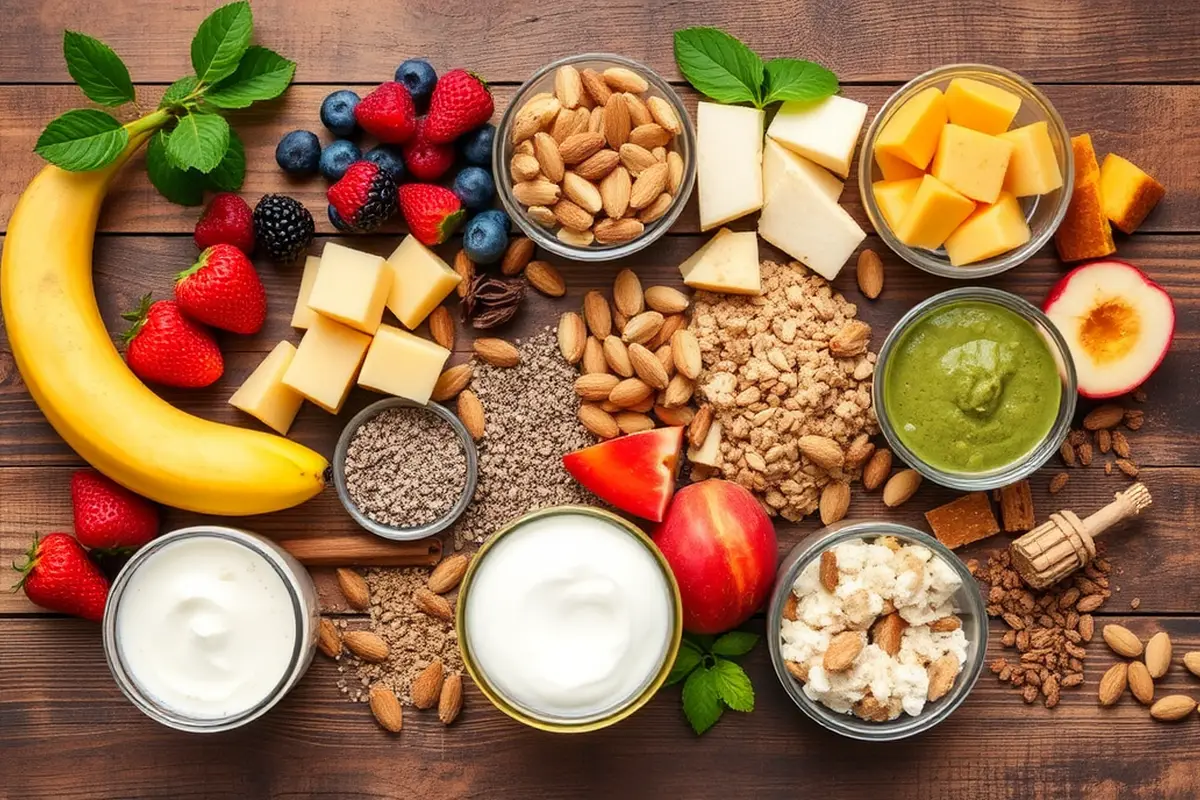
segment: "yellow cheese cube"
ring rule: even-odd
[[[928,166],[938,145],[942,130],[948,119],[944,95],[934,86],[920,92],[902,104],[894,113],[877,136],[875,142],[875,151],[893,156],[923,170]]]
[[[320,257],[314,256],[307,256],[291,321],[291,326],[295,328],[306,329],[310,326],[312,318],[316,316],[316,312],[309,308],[308,303],[320,264]]]
[[[318,315],[304,335],[292,361],[283,375],[282,382],[328,412],[338,413],[348,394],[371,340],[370,336],[326,317]]]
[[[894,232],[901,241],[910,246],[934,250],[942,246],[946,239],[975,209],[974,203],[932,175],[925,175],[907,211]]]
[[[1000,193],[1014,146],[1011,142],[954,124],[947,124],[943,129],[941,139],[931,167],[931,174],[958,192],[974,200],[986,203],[994,203]]]
[[[678,266],[685,284],[692,288],[722,293],[756,295],[762,294],[761,285],[760,262],[758,255],[758,235],[753,231],[735,232],[723,227],[704,245]]]
[[[996,203],[980,207],[967,218],[945,241],[945,248],[952,265],[961,266],[984,260],[1013,250],[1029,241],[1031,233],[1018,200],[1014,195],[1002,191]]]
[[[1109,153],[1100,168],[1100,193],[1105,214],[1117,228],[1128,234],[1132,234],[1164,195],[1166,187],[1125,158]]]
[[[903,180],[881,181],[873,182],[872,189],[874,198],[889,227],[895,230],[907,211],[922,182],[922,177]]]
[[[450,354],[450,350],[395,327],[383,323],[379,328],[367,352],[358,380],[358,385],[371,390],[404,398],[423,404],[428,402],[435,384]]]
[[[286,435],[303,401],[303,396],[284,384],[281,379],[296,355],[296,348],[288,341],[280,341],[229,399],[229,404],[254,417],[282,435]]]
[[[1021,197],[1045,194],[1063,186],[1063,178],[1046,122],[1040,121],[1000,134],[999,138],[1011,142],[1014,146],[1003,186],[1003,191]]]
[[[461,277],[440,258],[410,234],[400,244],[387,260],[394,274],[391,292],[386,305],[398,319],[409,329],[416,329],[428,315],[461,282]]]
[[[989,83],[969,78],[954,78],[944,92],[949,122],[987,134],[996,135],[1007,131],[1021,106],[1021,97]]]
[[[1098,182],[1100,178],[1100,170],[1090,134],[1084,133],[1071,138],[1071,144],[1073,152],[1074,170],[1074,186],[1079,187],[1093,181]]]
[[[876,150],[874,154],[874,158],[885,181],[897,181],[920,177],[924,175],[924,171],[891,154]]]
[[[312,285],[308,306],[313,311],[368,334],[373,334],[380,324],[385,304],[392,286],[393,274],[382,258],[330,242],[323,249],[320,268]]]

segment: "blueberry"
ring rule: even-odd
[[[326,97],[322,103],[320,111],[320,118],[322,122],[333,134],[343,137],[352,135],[357,129],[355,110],[360,101],[359,97],[355,92],[348,90],[340,90],[332,93]]]
[[[437,74],[429,62],[423,59],[409,59],[402,63],[395,72],[395,80],[407,88],[415,104],[420,107],[427,103],[437,81]]]
[[[321,146],[318,137],[310,131],[297,130],[289,133],[282,138],[276,148],[275,157],[278,164],[287,174],[300,175],[311,175],[317,172],[321,157]]]
[[[509,217],[503,210],[497,209],[490,209],[479,212],[475,218],[487,218],[491,220],[490,224],[496,225],[507,233],[511,230],[511,222]]]
[[[352,228],[343,220],[334,206],[330,203],[327,207],[327,213],[330,221],[334,228],[342,232],[352,232]]]
[[[483,167],[490,167],[492,162],[492,154],[495,132],[495,128],[492,124],[488,123],[465,134],[459,139],[462,156],[467,163]]]
[[[406,174],[401,149],[397,146],[381,144],[368,151],[364,156],[365,160],[377,164],[381,169],[389,174],[397,185],[404,181]]]
[[[320,157],[320,171],[327,180],[336,181],[342,177],[351,164],[361,159],[361,153],[358,147],[352,142],[344,139],[334,141],[325,148]]]
[[[503,212],[486,211],[479,214],[467,222],[463,236],[463,247],[468,257],[474,262],[480,264],[489,264],[498,261],[503,255],[508,246],[507,217]],[[503,216],[502,221],[496,214]]]
[[[476,166],[469,166],[462,169],[455,178],[452,189],[462,202],[463,206],[470,210],[484,209],[490,206],[495,196],[495,185],[489,170]]]

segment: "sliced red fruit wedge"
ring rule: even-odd
[[[1172,340],[1175,324],[1174,303],[1164,289],[1131,264],[1114,260],[1102,260],[1079,266],[1062,278],[1052,289],[1042,307],[1067,341],[1076,367],[1080,395],[1093,398],[1109,398],[1132,391],[1147,379],[1163,360]]]
[[[622,510],[640,517],[658,522],[662,520],[675,490],[676,474],[682,445],[684,428],[670,427],[636,433],[604,442],[563,456],[563,466],[580,484],[601,499]]]

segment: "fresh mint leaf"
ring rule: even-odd
[[[703,657],[700,651],[693,645],[687,641],[683,641],[671,670],[664,685],[674,685],[685,679],[701,662]]]
[[[233,74],[205,93],[205,99],[214,106],[229,109],[246,108],[254,102],[273,99],[283,93],[291,82],[296,66],[295,62],[289,61],[268,48],[253,45],[246,52]]]
[[[716,655],[726,657],[734,657],[744,655],[752,649],[760,638],[757,634],[741,631],[732,631],[717,638],[712,647],[712,652]]]
[[[249,46],[253,27],[251,7],[248,2],[241,0],[219,8],[201,23],[191,44],[191,61],[197,77],[203,84],[212,85],[232,75]]]
[[[721,103],[751,102],[760,109],[763,105],[762,89],[764,78],[764,66],[760,57],[738,39],[718,29],[707,27],[694,27],[675,32],[674,38],[674,53],[680,71],[696,90]]]
[[[713,670],[701,668],[693,671],[688,677],[683,687],[682,696],[685,715],[696,734],[702,734],[718,722],[724,712],[716,682],[716,677]]]
[[[221,161],[207,176],[209,184],[220,191],[235,192],[241,189],[244,181],[246,168],[246,158],[243,144],[235,131],[230,130],[229,145]]]
[[[115,107],[134,100],[135,92],[128,69],[117,54],[101,41],[81,33],[65,30],[63,41],[63,51],[69,73],[89,99],[104,106]]]
[[[230,143],[230,129],[227,121],[218,115],[194,111],[181,116],[168,141],[167,156],[178,169],[194,168],[203,173],[212,172],[224,157]]]
[[[158,191],[169,201],[184,206],[199,206],[203,201],[203,192],[206,180],[203,174],[195,170],[181,170],[173,164],[167,154],[168,142],[170,135],[166,132],[161,130],[156,132],[149,142],[146,158],[146,166],[149,179]]]
[[[49,162],[67,171],[90,171],[105,166],[116,159],[128,143],[128,133],[115,118],[104,112],[93,109],[79,109],[67,112],[49,123],[40,136],[35,147],[35,152]]]
[[[741,712],[749,712],[754,710],[754,692],[750,679],[741,666],[734,662],[719,658],[709,672],[712,676],[714,688],[722,701],[731,709]]]
[[[159,105],[160,109],[179,105],[195,91],[199,82],[195,76],[187,76],[176,81],[170,85],[164,93]]]
[[[715,637],[711,635],[691,634],[689,633],[684,635],[683,642],[689,642],[702,652],[706,653],[710,651],[715,641]]]
[[[838,92],[838,80],[831,71],[813,62],[788,58],[777,58],[766,62],[766,94],[764,103],[769,104],[778,101],[792,101],[811,102],[824,99]]]

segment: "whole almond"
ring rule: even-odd
[[[518,350],[513,344],[502,339],[485,337],[477,339],[473,342],[473,349],[477,357],[489,364],[499,367],[514,367],[519,363],[520,355]]]
[[[632,185],[629,203],[630,207],[636,209],[644,208],[656,200],[666,187],[669,169],[666,163],[657,163],[643,170]]]
[[[318,649],[329,658],[336,658],[342,653],[342,637],[336,626],[329,618],[320,617],[317,645]]]
[[[1128,681],[1131,692],[1138,702],[1148,706],[1153,702],[1155,691],[1154,683],[1143,661],[1130,661],[1128,668]]]
[[[857,264],[857,280],[861,293],[869,299],[875,299],[881,294],[884,280],[883,265],[879,255],[871,249],[864,249],[859,256]]]
[[[626,435],[654,429],[656,427],[653,419],[644,413],[632,411],[622,411],[615,414],[615,420],[621,433]]]
[[[653,122],[652,116],[646,103],[636,94],[627,91],[623,93],[625,97],[630,113],[631,124],[634,129],[641,125]]]
[[[875,445],[871,442],[868,434],[864,433],[857,437],[846,450],[845,462],[845,466],[850,469],[857,469],[861,467],[871,458],[875,451]]]
[[[604,107],[604,136],[610,148],[618,149],[628,141],[632,127],[627,100],[622,93],[614,93],[609,98]]]
[[[368,706],[379,725],[387,731],[393,733],[399,733],[402,728],[402,707],[394,691],[382,683],[376,683],[370,687],[368,694]]]
[[[359,611],[363,611],[370,607],[371,602],[369,588],[365,579],[359,573],[347,568],[337,568],[336,575],[339,587],[348,604],[352,608]]]
[[[558,150],[562,161],[569,166],[578,165],[586,161],[598,153],[603,147],[605,143],[604,136],[599,133],[583,131],[572,135],[563,141]]]
[[[619,152],[621,163],[635,177],[648,168],[658,163],[648,149],[632,143],[626,143],[620,147]]]
[[[1125,413],[1123,407],[1113,404],[1104,404],[1094,409],[1083,418],[1083,427],[1088,430],[1110,429],[1121,423]]]
[[[518,143],[513,146],[513,154],[517,155],[531,156],[535,155],[531,138]]]
[[[602,201],[603,210],[608,217],[614,220],[622,218],[629,208],[632,190],[632,182],[629,171],[624,166],[617,166],[608,173],[601,181],[599,185]]]
[[[475,273],[475,266],[464,250],[461,249],[456,253],[453,265],[454,272],[459,276],[460,280],[456,287],[456,293],[461,298],[465,298],[467,294]]]
[[[681,313],[689,307],[690,301],[684,293],[672,287],[659,285],[647,288],[644,292],[645,304],[651,309],[666,315]]]
[[[1185,695],[1169,695],[1155,702],[1150,709],[1150,714],[1153,719],[1160,721],[1172,722],[1182,720],[1194,712],[1197,707],[1197,701]]]
[[[1162,678],[1168,671],[1171,663],[1173,652],[1172,643],[1166,631],[1160,631],[1152,636],[1146,645],[1145,652],[1145,663],[1151,677],[1156,680]]]
[[[688,406],[673,408],[668,408],[657,404],[653,409],[655,416],[665,425],[675,427],[684,427],[689,425],[694,421],[696,414],[695,410]]]
[[[575,391],[583,400],[598,401],[607,400],[615,387],[619,384],[621,379],[614,375],[606,373],[593,373],[582,375],[575,380],[574,387]]]
[[[570,365],[578,364],[583,356],[587,338],[587,331],[583,318],[575,312],[565,312],[560,318],[557,330],[557,338],[561,355]]]
[[[676,374],[670,381],[667,388],[664,392],[660,403],[667,407],[676,407],[684,405],[690,401],[695,391],[695,385],[692,380],[681,374]]]
[[[844,631],[832,637],[823,657],[823,668],[829,672],[840,672],[849,669],[863,649],[863,638],[861,633],[857,631]]]
[[[934,702],[947,694],[953,686],[954,682],[959,670],[959,663],[957,657],[952,653],[947,653],[937,659],[927,667],[927,674],[929,680],[927,698],[928,702]]]
[[[919,487],[922,481],[922,476],[914,469],[905,469],[898,472],[890,478],[884,486],[882,497],[885,506],[892,508],[897,507],[911,498]]]
[[[615,151],[606,149],[598,152],[579,164],[575,165],[574,172],[584,179],[591,181],[599,181],[606,177],[620,162],[619,154]]]
[[[657,161],[662,162],[667,162],[667,147],[659,146],[653,148],[651,151]]]
[[[878,448],[868,460],[863,470],[862,479],[864,490],[873,491],[884,483],[890,474],[892,463],[892,452],[886,448]]]
[[[413,705],[419,709],[428,709],[436,705],[441,693],[444,676],[444,666],[440,659],[435,659],[421,672],[413,680],[410,691]]]
[[[594,232],[596,241],[605,244],[617,244],[633,240],[642,234],[645,228],[644,223],[637,219],[631,218],[623,218],[621,219],[603,219],[595,225]]]
[[[1127,628],[1118,624],[1107,624],[1102,630],[1102,637],[1115,654],[1127,658],[1137,658],[1143,654],[1143,645],[1139,638]]]
[[[841,520],[845,517],[848,511],[851,498],[851,492],[849,484],[844,481],[829,481],[822,491],[819,502],[820,519],[825,526]]]
[[[550,125],[562,107],[560,101],[555,97],[547,95],[532,98],[520,109],[514,119],[511,135],[511,142],[515,145],[533,137],[536,133],[543,130]]]
[[[612,311],[612,322],[614,330],[618,335],[622,334],[629,318],[619,310],[614,308]]]
[[[672,206],[674,202],[674,196],[664,191],[659,197],[648,206],[640,211],[637,216],[638,220],[644,224],[649,224],[662,218]]]
[[[607,399],[619,407],[624,408],[629,408],[652,396],[654,391],[648,384],[638,378],[628,378],[618,382],[609,395]]]
[[[645,311],[629,319],[622,333],[622,338],[626,343],[635,342],[643,344],[653,338],[662,326],[664,319],[660,313],[653,311]]]
[[[871,627],[871,636],[872,642],[885,652],[892,656],[898,655],[901,649],[904,630],[908,627],[907,623],[896,611],[879,618]]]
[[[560,145],[565,139],[574,134],[586,131],[590,115],[588,109],[580,107],[573,109],[563,108],[557,114],[550,130],[551,135]]]
[[[841,447],[832,438],[816,435],[807,435],[799,438],[797,442],[800,452],[821,469],[827,470],[840,469],[844,463],[844,454]]]
[[[574,172],[568,171],[564,176],[562,183],[562,189],[566,197],[589,213],[594,215],[602,211],[602,200],[599,189],[596,185]]]
[[[440,722],[444,725],[449,725],[453,723],[461,711],[463,702],[463,684],[461,675],[456,673],[446,676],[443,683],[438,704],[438,715]]]
[[[664,316],[663,324],[658,333],[647,344],[648,349],[657,350],[664,344],[668,344],[671,340],[675,332],[686,327],[687,322],[684,316],[680,313],[669,314]],[[673,363],[669,371],[674,369]]]
[[[703,367],[702,356],[698,340],[690,330],[681,327],[672,337],[671,344],[672,353],[675,365],[679,373],[688,378],[693,380],[697,379]]]
[[[473,439],[478,442],[485,436],[486,424],[483,405],[476,394],[469,389],[465,389],[457,396],[457,415]]]
[[[602,72],[605,83],[614,91],[623,92],[631,92],[639,94],[646,92],[650,85],[641,75],[630,69],[623,67],[609,67]]]
[[[668,184],[668,191],[673,195],[678,195],[682,185],[684,174],[684,163],[681,155],[674,151],[670,151],[667,155],[667,162],[669,171]]]
[[[605,107],[602,105],[598,105],[589,111],[589,120],[587,130],[592,133],[599,133],[603,135],[604,131],[604,117]]]
[[[379,636],[372,632],[363,630],[347,631],[342,638],[343,643],[348,650],[362,661],[370,663],[380,663],[387,659],[390,650],[386,642]]]
[[[701,447],[707,437],[714,415],[714,411],[712,405],[704,404],[697,411],[688,428],[688,443],[695,448]]]
[[[578,70],[573,65],[562,65],[555,71],[554,94],[563,106],[568,109],[574,109],[580,104],[583,91],[582,79]]]
[[[609,439],[617,437],[621,432],[614,417],[596,405],[584,403],[579,408],[578,417],[583,426],[594,435],[603,439]]]
[[[1127,688],[1128,682],[1128,665],[1124,662],[1118,662],[1108,669],[1102,677],[1099,683],[1098,694],[1098,701],[1101,706],[1110,706],[1116,703]]]
[[[613,91],[608,86],[601,74],[595,70],[589,68],[581,71],[580,75],[583,87],[597,106],[604,106]]]
[[[580,232],[589,231],[594,223],[594,217],[577,204],[569,200],[560,200],[552,206],[552,210],[557,220],[566,228]]]
[[[524,206],[553,206],[559,199],[561,195],[560,187],[555,183],[540,179],[535,179],[518,183],[513,186],[512,192],[515,199]]]
[[[680,119],[673,106],[663,98],[652,95],[646,102],[652,117],[657,124],[673,135],[682,134],[683,126]]]
[[[627,347],[620,337],[613,335],[604,338],[603,345],[604,356],[610,371],[623,378],[633,377],[634,371]]]
[[[668,144],[673,137],[671,133],[657,123],[651,122],[650,123],[637,125],[629,132],[628,141],[650,150]]]
[[[595,374],[608,374],[608,367],[603,352],[602,341],[595,336],[589,336],[585,343],[583,356],[580,363],[581,370],[584,375]],[[607,397],[607,391],[604,396]]]
[[[640,378],[654,389],[662,390],[667,387],[669,380],[666,370],[656,355],[641,344],[633,343],[628,346],[628,356],[634,371]]]
[[[609,304],[601,292],[594,290],[590,290],[583,297],[583,317],[590,332],[594,335],[602,339],[611,334],[612,330],[612,319]]]
[[[445,558],[434,568],[429,577],[427,584],[428,589],[436,594],[444,594],[453,590],[458,586],[466,572],[469,563],[468,556],[461,554],[455,554]]]
[[[541,166],[538,160],[534,155],[522,154],[515,154],[510,161],[510,172],[514,181],[519,182],[529,181],[537,178],[541,171]]]
[[[639,278],[631,269],[622,269],[615,277],[613,288],[613,303],[616,309],[627,317],[633,317],[643,312],[646,304],[644,292]]]
[[[448,309],[442,305],[438,305],[430,314],[428,319],[431,336],[436,343],[448,350],[453,350],[456,336],[454,320]]]
[[[549,297],[561,297],[566,294],[566,284],[558,270],[552,265],[547,262],[539,260],[529,262],[525,270],[525,277],[536,290]]]
[[[414,594],[414,602],[419,609],[429,615],[447,622],[452,622],[454,616],[452,608],[446,598],[434,593],[428,589],[423,587],[416,590]]]
[[[473,374],[473,366],[468,362],[451,367],[444,371],[435,383],[431,396],[432,401],[443,402],[454,397],[470,384]]]
[[[535,250],[535,244],[533,240],[526,237],[519,237],[512,240],[506,249],[501,261],[501,272],[506,276],[514,276],[520,274],[533,257]]]

